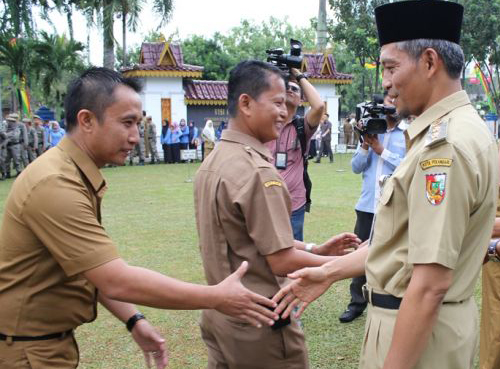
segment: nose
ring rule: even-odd
[[[134,144],[134,145],[138,143],[139,141],[139,124],[132,124],[129,134],[129,142]]]
[[[382,76],[382,86],[385,90],[389,90],[392,85],[392,83],[390,79],[389,74],[384,70],[383,69]]]
[[[286,119],[286,118],[288,114],[286,106],[286,104],[284,101],[280,106],[280,117],[284,119]]]

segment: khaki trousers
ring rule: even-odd
[[[482,305],[481,318],[480,341],[480,369],[495,369],[500,368],[500,263],[496,262],[488,262],[483,266],[482,275]]]
[[[7,343],[6,341],[0,341],[0,369],[74,369],[78,366],[79,358],[78,347],[73,335],[69,335],[62,339],[55,339],[40,341],[18,342]]]
[[[474,299],[470,298],[460,303],[442,304],[439,314],[426,348],[414,369],[472,369],[475,356],[477,352],[478,326],[478,314]],[[362,345],[359,369],[377,369],[382,368],[390,346],[398,310],[382,309],[369,304],[363,345]]]
[[[215,311],[203,311],[200,326],[203,339],[208,349],[208,369],[309,369],[307,350],[303,333],[294,320],[290,325],[274,331],[269,327],[256,328],[223,315]]]

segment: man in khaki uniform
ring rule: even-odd
[[[500,368],[500,268],[500,190],[499,192],[496,216],[487,255],[488,262],[482,267],[482,301],[481,318],[480,341],[480,354],[479,369],[493,369]]]
[[[23,153],[23,161],[25,166],[34,161],[37,157],[36,152],[37,147],[38,149],[38,137],[37,133],[35,129],[32,125],[32,120],[29,118],[23,118],[23,122],[26,128],[27,132],[28,141],[28,145],[26,149]]]
[[[145,144],[147,152],[151,153],[151,164],[159,163],[159,161],[156,143],[157,143],[157,138],[156,127],[152,120],[152,116],[147,116],[145,122]],[[145,155],[148,157],[148,154]]]
[[[210,287],[186,283],[143,268],[129,266],[119,257],[116,247],[102,226],[100,205],[107,185],[99,169],[107,163],[123,165],[128,154],[139,140],[138,123],[141,116],[140,86],[135,80],[122,77],[119,73],[103,68],[90,68],[69,85],[65,103],[67,134],[59,144],[26,168],[14,183],[7,199],[0,234],[0,369],[51,368],[75,368],[78,364],[78,352],[72,331],[81,324],[93,321],[96,316],[96,301],[100,302],[118,318],[124,322],[149,362],[151,358],[158,368],[164,368],[168,360],[164,340],[144,318],[132,303],[160,308],[187,309],[216,309],[222,313],[231,315],[252,323],[263,322],[268,324],[277,316],[265,307],[275,306],[271,301],[246,289],[239,281],[249,264],[244,263],[238,270],[216,286]]]
[[[45,152],[46,142],[46,134],[45,130],[42,125],[42,123],[43,123],[41,119],[38,115],[34,115],[33,120],[35,125],[34,127],[37,134],[37,141],[38,145],[36,148],[36,153],[37,157],[41,155],[41,154]]]
[[[283,306],[296,297],[303,301],[302,310],[329,287],[332,282],[361,274],[366,267],[367,284],[365,296],[370,303],[359,368],[368,369],[388,368],[409,369],[468,369],[473,367],[478,335],[478,314],[473,294],[491,233],[498,191],[498,155],[495,140],[461,88],[460,79],[464,58],[459,44],[463,7],[457,3],[438,1],[419,0],[382,5],[375,10],[381,48],[380,61],[384,68],[383,85],[403,118],[413,114],[417,116],[405,133],[408,151],[405,159],[383,186],[370,245],[319,268],[312,268],[295,273],[290,277],[299,279],[275,297],[285,299]],[[290,303],[287,312],[298,304]]]
[[[272,164],[271,151],[263,144],[278,137],[278,125],[284,124],[287,116],[285,82],[279,69],[269,64],[256,61],[248,61],[239,63],[230,73],[228,88],[228,109],[230,116],[229,126],[222,134],[222,140],[204,161],[196,175],[195,184],[195,203],[197,224],[200,240],[200,248],[207,280],[210,285],[217,284],[232,273],[242,261],[247,260],[251,266],[243,282],[248,288],[264,296],[273,296],[283,284],[287,273],[305,266],[316,266],[332,260],[333,256],[320,256],[315,254],[327,255],[344,254],[344,247],[355,246],[359,241],[354,234],[346,233],[332,238],[321,246],[294,241],[290,222],[291,202],[285,182]],[[208,348],[209,360],[208,369],[308,369],[307,353],[303,334],[296,321],[279,321],[272,327],[255,328],[239,319],[225,317],[217,312],[203,311],[201,323],[202,336]]]

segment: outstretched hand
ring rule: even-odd
[[[353,249],[357,249],[361,242],[361,241],[354,233],[345,232],[334,236],[321,245],[317,246],[317,249],[313,251],[318,255],[329,256],[340,256],[345,255],[353,251]]]
[[[321,267],[310,267],[304,268],[288,275],[289,279],[290,278],[295,280],[283,288],[273,297],[273,301],[279,304],[275,310],[276,314],[281,314],[282,319],[288,317],[297,306],[299,309],[295,315],[298,319],[310,303],[319,297],[329,288],[333,281],[327,277],[325,270]]]
[[[271,326],[278,318],[278,314],[271,310],[277,306],[275,302],[249,290],[242,285],[241,279],[248,269],[248,262],[244,261],[236,271],[216,286],[220,300],[215,309],[224,314],[238,318],[260,328],[263,324]]]
[[[165,344],[165,340],[147,320],[142,319],[137,322],[132,331],[132,337],[143,352],[147,367],[150,368],[152,363],[154,364],[156,369],[164,369],[168,364],[169,357],[168,356],[168,351]]]

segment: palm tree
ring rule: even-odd
[[[113,31],[114,21],[115,15],[119,15],[122,20],[123,43],[124,55],[126,55],[126,37],[127,25],[130,30],[135,31],[137,26],[138,17],[143,6],[146,0],[74,0],[75,7],[87,14],[87,20],[90,13],[92,19],[95,14],[99,24],[103,31],[103,45],[104,49],[103,58],[103,65],[108,68],[114,69],[114,45],[115,39]],[[152,2],[152,8],[155,13],[161,16],[159,27],[165,23],[170,18],[173,8],[173,0],[147,0]],[[124,60],[124,65],[126,64],[126,60]]]
[[[52,35],[42,31],[40,34],[40,39],[35,42],[32,47],[37,62],[33,67],[35,73],[34,77],[39,82],[46,97],[55,97],[55,100],[60,101],[64,86],[62,88],[60,83],[66,75],[81,71],[84,67],[80,53],[85,49],[82,43],[66,38],[66,36]]]

